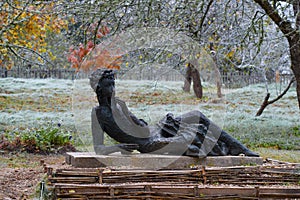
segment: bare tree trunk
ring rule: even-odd
[[[220,71],[217,66],[218,65],[216,54],[213,54],[213,59],[215,63],[211,65],[213,65],[214,72],[215,74],[215,78],[217,89],[217,96],[220,98],[222,98],[222,94],[221,90],[222,84],[222,79]],[[211,50],[213,50],[212,47]]]
[[[300,8],[300,1],[298,0],[292,1],[290,2],[293,6],[294,15],[296,20],[295,24],[293,25],[291,21],[287,21],[287,20],[281,17],[278,11],[273,5],[272,7],[271,1],[261,0],[254,0],[254,2],[258,3],[265,11],[268,16],[273,20],[287,39],[289,43],[290,54],[291,58],[291,68],[294,74],[296,81],[296,90],[297,92],[298,106],[300,110],[300,35],[299,31],[300,27],[300,14],[299,16]]]
[[[188,92],[190,91],[191,87],[192,79],[193,81],[193,89],[196,96],[196,97],[201,99],[203,96],[203,90],[201,82],[200,75],[199,71],[190,63],[188,63],[187,69],[185,74],[185,78],[184,82],[183,91]]]
[[[190,65],[189,64],[186,70],[184,83],[183,90],[183,91],[188,92],[190,92],[191,83],[192,79],[191,73],[192,71],[192,69]]]
[[[291,68],[295,77],[296,81],[296,88],[298,104],[299,110],[300,108],[300,34],[298,31],[298,35],[296,32],[295,34],[289,41],[290,48],[291,62]]]
[[[200,74],[199,72],[192,64],[188,63],[187,69],[186,71],[184,85],[183,89],[185,92],[189,92],[190,90],[191,83],[193,80],[193,89],[195,94],[197,98],[202,98],[203,96],[203,90],[201,82]]]
[[[216,80],[217,92],[217,96],[220,98],[222,98],[222,94],[221,89],[222,86],[221,81],[221,76],[219,70],[217,69],[218,70],[217,73],[219,76],[216,76]]]
[[[202,98],[203,96],[203,92],[200,76],[199,72],[196,68],[192,66],[192,73],[193,85],[193,89],[195,94],[197,98]]]
[[[298,75],[296,81],[296,89],[298,100],[298,106],[300,110],[300,75]]]

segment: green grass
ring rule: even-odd
[[[253,148],[254,151],[260,154],[260,156],[264,158],[265,159],[270,158],[268,159],[278,160],[286,162],[296,163],[300,163],[300,151],[298,150],[279,150],[271,148]]]

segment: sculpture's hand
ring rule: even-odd
[[[156,137],[158,138],[153,138],[143,145],[139,150],[141,153],[148,153],[152,152],[157,151],[170,143],[170,140],[167,138],[162,138]]]
[[[191,144],[190,146],[189,144],[187,151],[186,150],[185,155],[193,157],[203,158],[207,156],[207,153],[203,151],[204,150],[200,148],[195,145]]]
[[[96,154],[102,155],[106,155],[117,152],[120,152],[124,154],[128,154],[135,150],[139,148],[139,145],[135,144],[116,144],[118,145],[110,146],[98,145],[94,146],[94,151],[95,149]]]
[[[119,144],[117,145],[120,149],[122,154],[128,154],[139,148],[139,145],[137,144]]]

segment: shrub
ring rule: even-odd
[[[66,151],[76,151],[73,145],[71,133],[63,129],[60,124],[54,126],[50,123],[48,126],[40,128],[30,129],[24,130],[22,131],[16,130],[2,134],[0,140],[0,149],[4,150],[13,151],[24,151],[30,153],[39,153],[43,154],[54,153],[63,153]]]

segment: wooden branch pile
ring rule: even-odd
[[[49,177],[50,185],[52,185],[56,198],[64,199],[213,199],[236,199],[289,198],[300,198],[300,166],[263,166],[241,167],[211,168],[206,168],[186,170],[163,170],[159,171],[151,170],[137,170],[97,169],[93,168],[59,169]]]

